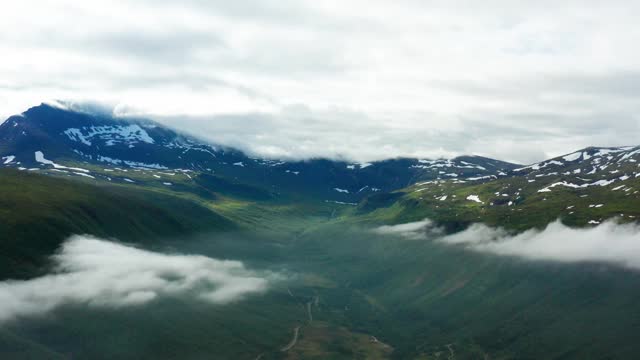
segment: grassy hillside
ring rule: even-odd
[[[640,217],[640,192],[633,189],[640,189],[640,179],[628,179],[623,186],[618,183],[607,186],[595,186],[578,189],[561,186],[557,186],[546,192],[539,191],[559,179],[531,183],[526,178],[512,177],[487,182],[463,183],[447,180],[417,184],[394,193],[375,195],[365,200],[351,215],[360,221],[376,223],[400,223],[430,218],[448,226],[453,230],[458,229],[474,222],[481,222],[491,225],[497,225],[516,230],[523,230],[535,227],[542,227],[559,218],[567,225],[582,226],[598,223],[610,218],[617,217],[623,222],[634,221]],[[476,196],[475,200],[470,200],[469,196]]]
[[[0,173],[0,273],[3,278],[26,275],[42,264],[43,256],[51,254],[64,238],[72,234],[91,234],[103,237],[115,237],[121,240],[141,242],[158,237],[169,237],[181,234],[213,230],[233,229],[233,223],[210,209],[191,201],[157,192],[124,186],[91,185],[81,182],[4,169]]]

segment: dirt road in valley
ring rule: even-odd
[[[298,340],[300,328],[300,326],[298,326],[294,328],[294,335],[292,339],[289,344],[288,344],[280,350],[283,352],[285,352],[289,350],[295,346]]]

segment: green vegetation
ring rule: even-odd
[[[635,300],[640,294],[640,277],[637,273],[601,264],[562,265],[557,263],[531,262],[476,253],[424,239],[414,240],[375,234],[369,229],[382,223],[398,223],[431,218],[453,231],[477,221],[518,230],[546,224],[560,216],[566,224],[577,225],[618,215],[639,216],[635,191],[614,191],[603,186],[581,190],[555,187],[552,195],[538,192],[542,185],[512,178],[483,183],[432,182],[369,198],[358,207],[329,203],[299,194],[274,194],[249,185],[200,177],[195,173],[169,175],[171,186],[154,171],[109,172],[113,181],[46,176],[4,169],[0,173],[0,274],[4,279],[33,277],[47,271],[46,260],[69,234],[86,233],[138,243],[147,248],[243,261],[249,268],[279,273],[266,293],[226,305],[210,305],[185,297],[159,299],[146,306],[109,309],[70,304],[42,317],[27,318],[1,326],[0,335],[0,358],[182,359],[221,358],[246,359],[540,359],[632,359],[639,350],[634,335],[640,328],[640,307]],[[291,342],[295,327],[300,335],[293,347],[282,351]],[[120,176],[134,180],[133,184],[114,180]],[[484,204],[466,199],[475,194]],[[636,187],[636,180],[628,180],[628,188]]]
[[[461,183],[449,180],[417,184],[394,193],[394,196],[384,194],[366,199],[349,217],[349,221],[357,220],[372,223],[403,223],[429,218],[446,226],[452,231],[461,229],[474,222],[480,222],[495,226],[521,231],[535,227],[543,227],[557,219],[570,226],[586,226],[591,221],[601,222],[607,219],[617,217],[624,223],[640,218],[640,192],[633,189],[640,189],[640,179],[626,180],[624,188],[612,191],[619,184],[606,186],[596,186],[580,189],[558,186],[552,188],[550,192],[538,192],[559,179],[534,182],[529,182],[525,177],[513,177],[486,182],[477,182]],[[466,199],[471,195],[476,195],[482,203]]]
[[[2,169],[0,174],[0,266],[2,277],[25,277],[44,264],[44,257],[54,252],[62,241],[71,234],[89,234],[107,238],[114,237],[124,241],[144,242],[154,238],[216,230],[226,230],[234,228],[233,223],[212,210],[192,201],[161,193],[134,187],[101,184],[95,185],[7,169]]]
[[[460,248],[444,246],[430,241],[420,241],[377,236],[358,229],[347,231],[341,225],[316,234],[310,234],[295,252],[306,261],[299,266],[309,268],[336,283],[336,287],[317,291],[329,308],[343,309],[342,325],[355,331],[373,334],[396,349],[392,356],[402,359],[419,357],[436,358],[435,353],[448,354],[447,345],[451,343],[458,359],[499,358],[633,358],[633,334],[638,328],[640,309],[635,304],[640,278],[638,274],[601,265],[565,265],[529,262],[508,258],[471,253]]]

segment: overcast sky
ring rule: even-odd
[[[640,28],[637,24],[640,1],[538,0],[533,1],[325,0],[320,1],[264,0],[243,1],[215,0],[90,0],[23,0],[4,3],[0,15],[0,114],[3,118],[46,100],[97,101],[114,105],[117,113],[150,116],[219,143],[236,146],[255,154],[279,157],[339,156],[362,161],[398,156],[432,157],[477,154],[528,163],[590,145],[606,146],[639,144],[640,72]]]

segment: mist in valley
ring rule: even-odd
[[[144,241],[145,246],[86,236],[71,236],[52,257],[48,273],[24,281],[6,280],[0,283],[0,298],[5,305],[0,313],[0,335],[24,336],[63,354],[75,353],[87,358],[149,358],[169,354],[178,358],[198,358],[214,351],[227,357],[277,359],[287,355],[280,350],[292,340],[293,329],[299,328],[301,341],[314,341],[310,334],[330,324],[352,331],[353,338],[373,336],[394,351],[388,356],[403,358],[416,353],[416,343],[427,353],[454,342],[459,355],[474,355],[471,344],[479,340],[484,348],[494,341],[465,335],[468,331],[492,338],[502,322],[522,312],[559,318],[560,323],[573,321],[583,309],[568,310],[560,305],[565,301],[597,299],[608,293],[606,302],[584,305],[601,321],[603,329],[616,329],[623,313],[634,313],[632,304],[611,307],[621,294],[640,293],[640,277],[635,271],[634,247],[639,233],[637,226],[608,223],[580,231],[555,222],[545,229],[513,234],[501,229],[475,225],[455,234],[447,234],[435,223],[426,219],[416,223],[378,227],[331,224],[294,234],[239,231]],[[513,326],[526,326],[535,334],[540,325],[518,317],[512,320]],[[552,341],[537,334],[537,341]],[[351,345],[345,345],[345,359]]]

